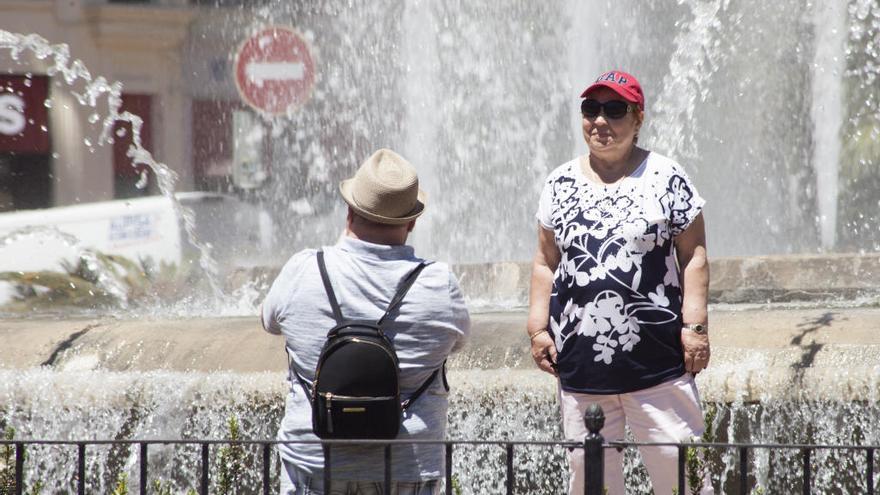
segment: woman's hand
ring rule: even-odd
[[[686,371],[696,374],[707,367],[711,354],[708,333],[699,334],[687,328],[683,328],[681,332],[681,341],[684,354],[684,360]]]
[[[558,376],[556,366],[557,350],[554,342],[550,335],[546,330],[542,330],[531,339],[531,354],[533,359],[540,369],[555,376]]]

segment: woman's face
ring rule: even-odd
[[[637,109],[629,112],[620,119],[609,119],[603,111],[597,117],[590,119],[582,115],[582,122],[584,137],[591,154],[603,159],[611,161],[621,159],[629,152],[633,145],[635,137],[643,122],[643,113]],[[614,100],[624,101],[622,97],[610,89],[604,87],[600,87],[590,93],[587,98],[596,100],[602,103]]]

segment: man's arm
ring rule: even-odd
[[[461,332],[461,337],[456,340],[451,352],[458,352],[467,342],[470,336],[471,322],[469,312],[462,292],[457,278],[451,270],[449,270],[449,291],[451,304],[452,320],[453,325]]]
[[[265,303],[265,301],[260,307],[260,318],[262,327],[266,332],[277,335],[281,335],[281,329],[273,315],[273,313]]]
[[[314,262],[313,251],[309,250],[304,250],[297,253],[287,262],[273,282],[271,287],[261,305],[260,312],[261,325],[266,332],[277,335],[282,335],[281,323],[285,317],[289,317],[292,309],[291,302],[293,291],[302,272],[304,264],[310,261]]]
[[[703,215],[700,213],[686,230],[675,238],[675,248],[680,269],[683,298],[682,303],[682,320],[685,325],[701,324],[708,328],[708,312],[707,307],[709,279],[709,268],[706,250],[706,239]],[[687,328],[683,328],[681,338],[687,371],[697,373],[707,366],[710,358],[710,347],[708,333],[699,334]]]

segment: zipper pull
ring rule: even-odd
[[[326,407],[327,425],[327,429],[328,433],[333,433],[332,407],[332,393],[328,392],[325,394],[326,400]]]

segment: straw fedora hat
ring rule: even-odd
[[[390,149],[379,149],[361,165],[353,178],[340,182],[340,192],[347,204],[359,215],[367,219],[381,224],[398,225],[405,224],[417,218],[424,211],[427,193],[419,189],[419,181],[414,167],[405,159]]]

